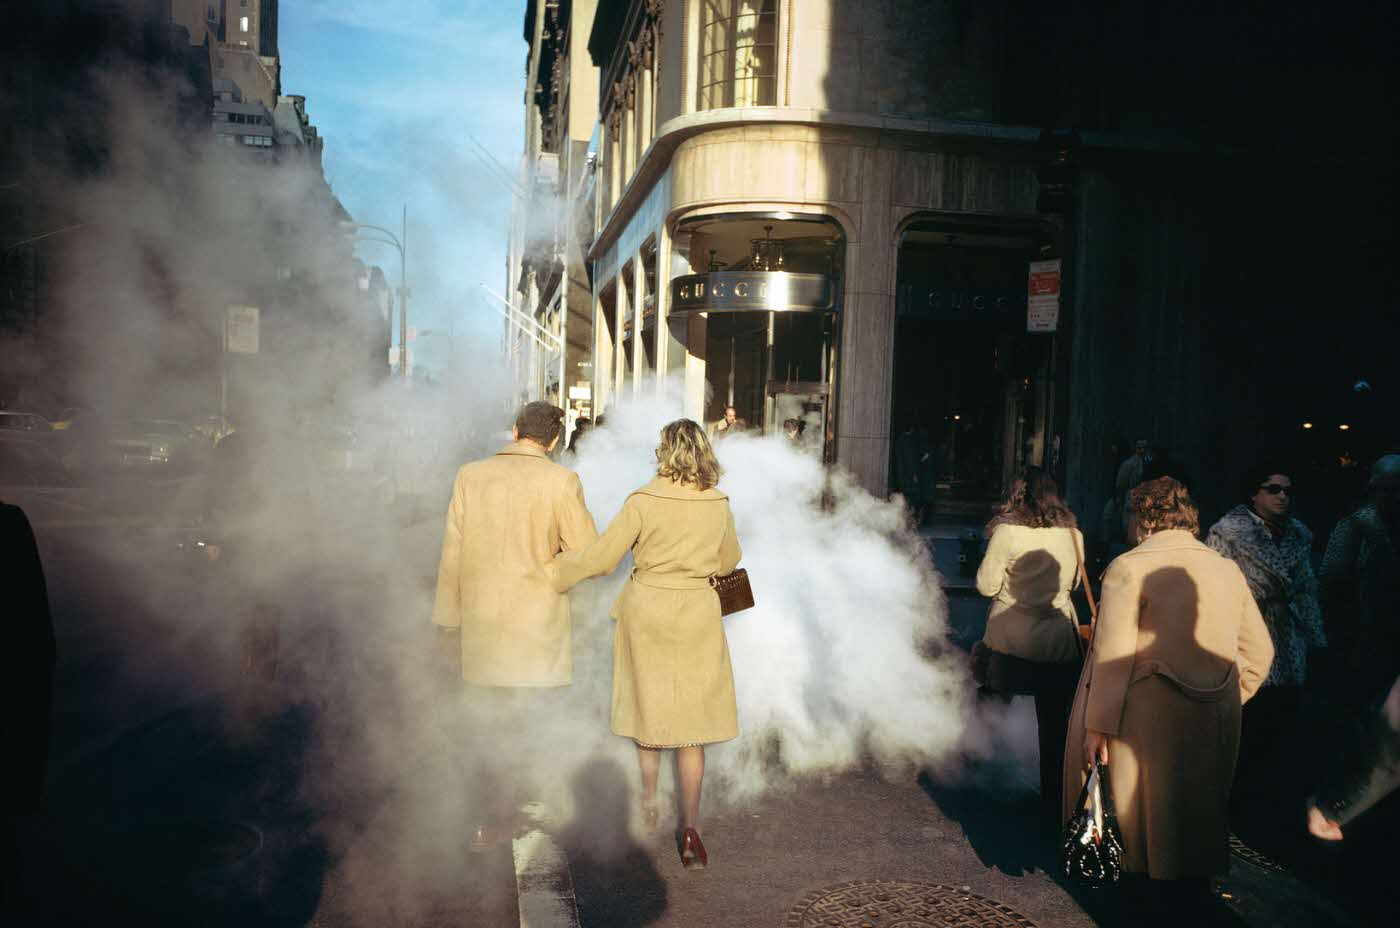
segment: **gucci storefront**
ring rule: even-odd
[[[673,337],[687,345],[696,363],[703,363],[703,408],[705,421],[714,428],[730,406],[744,427],[766,433],[787,433],[803,447],[828,460],[834,459],[836,378],[840,332],[844,239],[839,225],[825,217],[801,217],[781,212],[711,215],[680,221],[674,234],[675,274],[671,279],[668,321]]]

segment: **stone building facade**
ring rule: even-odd
[[[882,495],[898,481],[893,455],[898,434],[915,433],[934,462],[943,512],[976,521],[1025,464],[1052,467],[1083,515],[1100,510],[1128,441],[1146,436],[1191,472],[1208,508],[1228,503],[1235,472],[1262,448],[1298,451],[1301,423],[1325,416],[1334,431],[1347,412],[1316,407],[1326,390],[1383,360],[1354,339],[1343,356],[1310,357],[1307,337],[1336,271],[1346,267],[1352,292],[1383,301],[1390,272],[1350,257],[1345,243],[1314,231],[1350,225],[1385,239],[1390,152],[1379,135],[1337,147],[1295,118],[1299,110],[1346,119],[1384,110],[1382,92],[1367,76],[1384,51],[1359,28],[1372,6],[1361,2],[1348,16],[1274,18],[1252,44],[1233,39],[1258,19],[1249,9],[1167,10],[1147,2],[1050,7],[1020,0],[601,0],[587,42],[599,75],[598,142],[592,198],[592,402],[598,412],[634,393],[678,389],[688,415],[713,423],[732,404],[740,417],[768,431],[799,418],[807,446]],[[1308,374],[1262,382],[1241,355],[1243,344]],[[1330,302],[1329,334],[1375,321],[1354,299]],[[1280,196],[1300,176],[1326,177],[1326,197]],[[1060,295],[1030,306],[1031,274]],[[1392,440],[1382,423],[1368,423],[1372,443]],[[1308,253],[1304,267],[1285,256]]]

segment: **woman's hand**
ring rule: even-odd
[[[1084,743],[1085,768],[1092,768],[1096,762],[1108,764],[1108,744],[1109,736],[1102,732],[1087,728]]]

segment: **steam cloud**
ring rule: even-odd
[[[223,650],[200,649],[185,668],[160,668],[229,694],[238,688],[237,616],[255,602],[273,602],[282,614],[283,673],[268,695],[285,705],[312,703],[321,708],[302,766],[301,787],[354,898],[343,903],[360,924],[391,924],[454,878],[446,870],[482,797],[471,764],[501,747],[470,740],[484,710],[428,673],[432,584],[453,470],[507,442],[509,388],[496,344],[464,344],[437,388],[413,388],[346,374],[350,364],[326,337],[352,310],[346,253],[330,216],[307,217],[322,179],[309,165],[258,166],[181,131],[147,77],[109,70],[97,84],[111,139],[102,171],[79,176],[34,165],[27,181],[42,189],[55,214],[85,227],[64,247],[48,351],[70,362],[72,399],[123,414],[186,416],[209,411],[215,397],[205,360],[218,340],[224,306],[283,287],[289,254],[297,266],[300,314],[279,320],[287,360],[271,378],[247,385],[238,425],[254,444],[247,459],[257,491],[233,508],[250,540],[227,567],[226,596],[206,599]],[[976,706],[964,663],[947,645],[947,606],[927,553],[899,503],[877,500],[780,437],[736,436],[717,448],[758,605],[726,621],[738,693],[741,736],[710,751],[707,803],[746,802],[803,777],[848,771],[870,760],[889,773],[930,767],[952,776],[965,759],[1004,756],[1024,764],[1025,717]],[[559,714],[519,718],[520,780],[565,820],[573,814],[572,775],[603,756],[635,777],[632,746],[608,732],[612,628],[607,609],[627,575],[627,566],[575,591],[575,682]],[[608,426],[588,433],[575,462],[600,531],[650,475],[660,425],[681,415],[676,402],[653,398],[609,409]],[[366,439],[362,453],[383,454],[382,482],[351,485],[323,479],[320,450],[304,437],[307,424],[353,422]],[[198,481],[168,489],[166,515],[195,518],[210,488]],[[389,516],[383,505],[392,488],[421,496],[420,518]],[[127,654],[163,631],[143,617],[121,636]],[[126,558],[132,588],[165,583]],[[0,357],[24,358],[34,345],[9,342]]]

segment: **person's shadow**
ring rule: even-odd
[[[648,852],[632,840],[627,828],[630,812],[636,803],[621,767],[615,760],[597,757],[586,763],[573,779],[575,818],[559,836],[572,870],[577,904],[582,924],[629,928],[651,924],[661,918],[668,906],[666,886]]]

